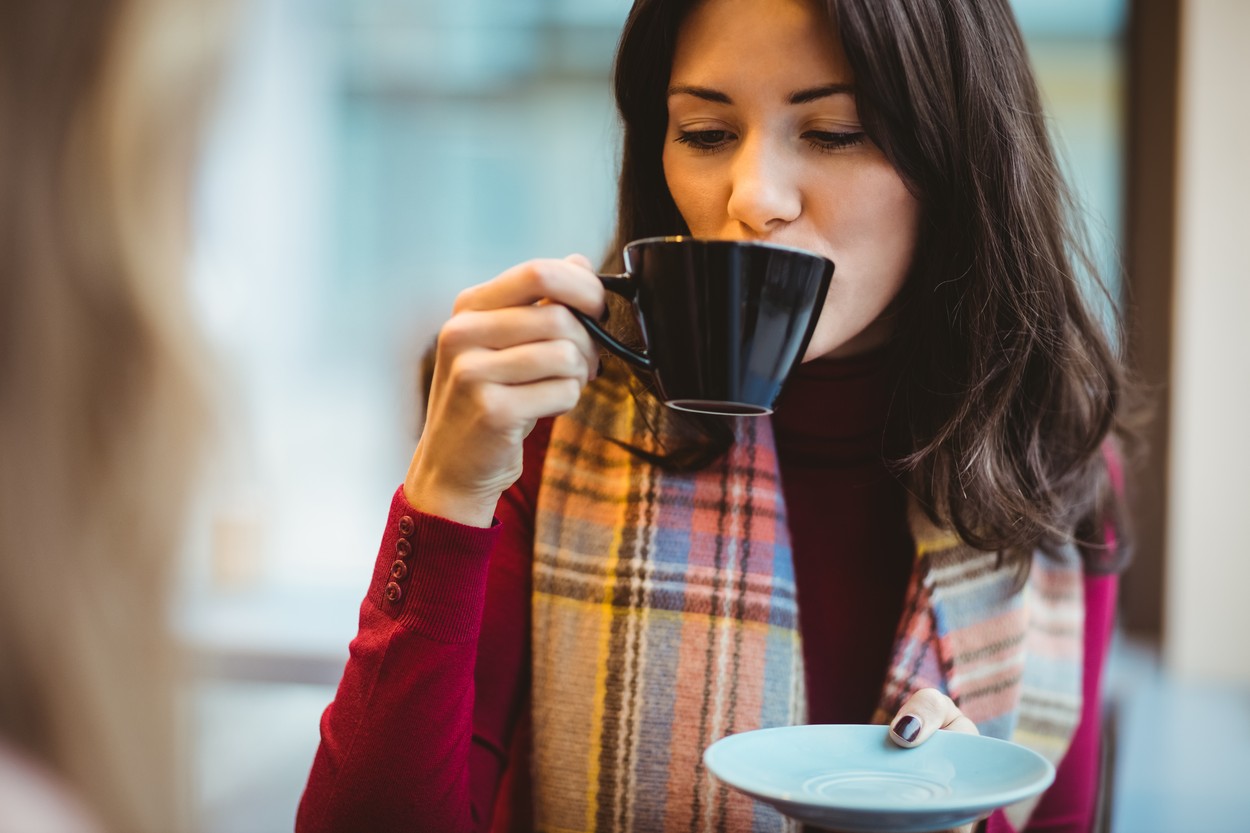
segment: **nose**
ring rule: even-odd
[[[798,218],[802,208],[799,172],[788,160],[783,149],[772,146],[764,139],[758,138],[754,141],[744,141],[733,159],[731,193],[727,208],[729,219],[740,226],[740,230],[755,235],[765,235],[776,231]]]

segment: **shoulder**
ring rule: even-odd
[[[69,790],[49,773],[4,743],[0,741],[0,833],[47,830],[62,833],[101,833],[101,828],[91,818],[82,804]]]

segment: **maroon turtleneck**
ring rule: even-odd
[[[816,360],[803,365],[795,372],[778,402],[773,421],[792,538],[809,693],[809,720],[814,723],[861,723],[870,721],[885,677],[912,564],[913,544],[907,527],[905,492],[883,463],[883,430],[893,387],[889,358],[883,350],[852,358]]]

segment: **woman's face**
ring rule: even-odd
[[[910,265],[917,233],[918,204],[885,156],[862,132],[854,96],[854,79],[843,49],[819,8],[807,0],[705,0],[693,9],[678,34],[668,94],[668,129],[662,158],[666,181],[679,211],[695,237],[770,241],[819,252],[836,262],[835,275],[805,359],[856,354],[883,344],[890,336],[890,322],[881,316],[901,288]]]

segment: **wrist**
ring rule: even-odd
[[[403,485],[404,497],[413,508],[423,513],[472,527],[487,528],[492,525],[499,494],[486,495],[466,493],[422,470],[415,455]]]

